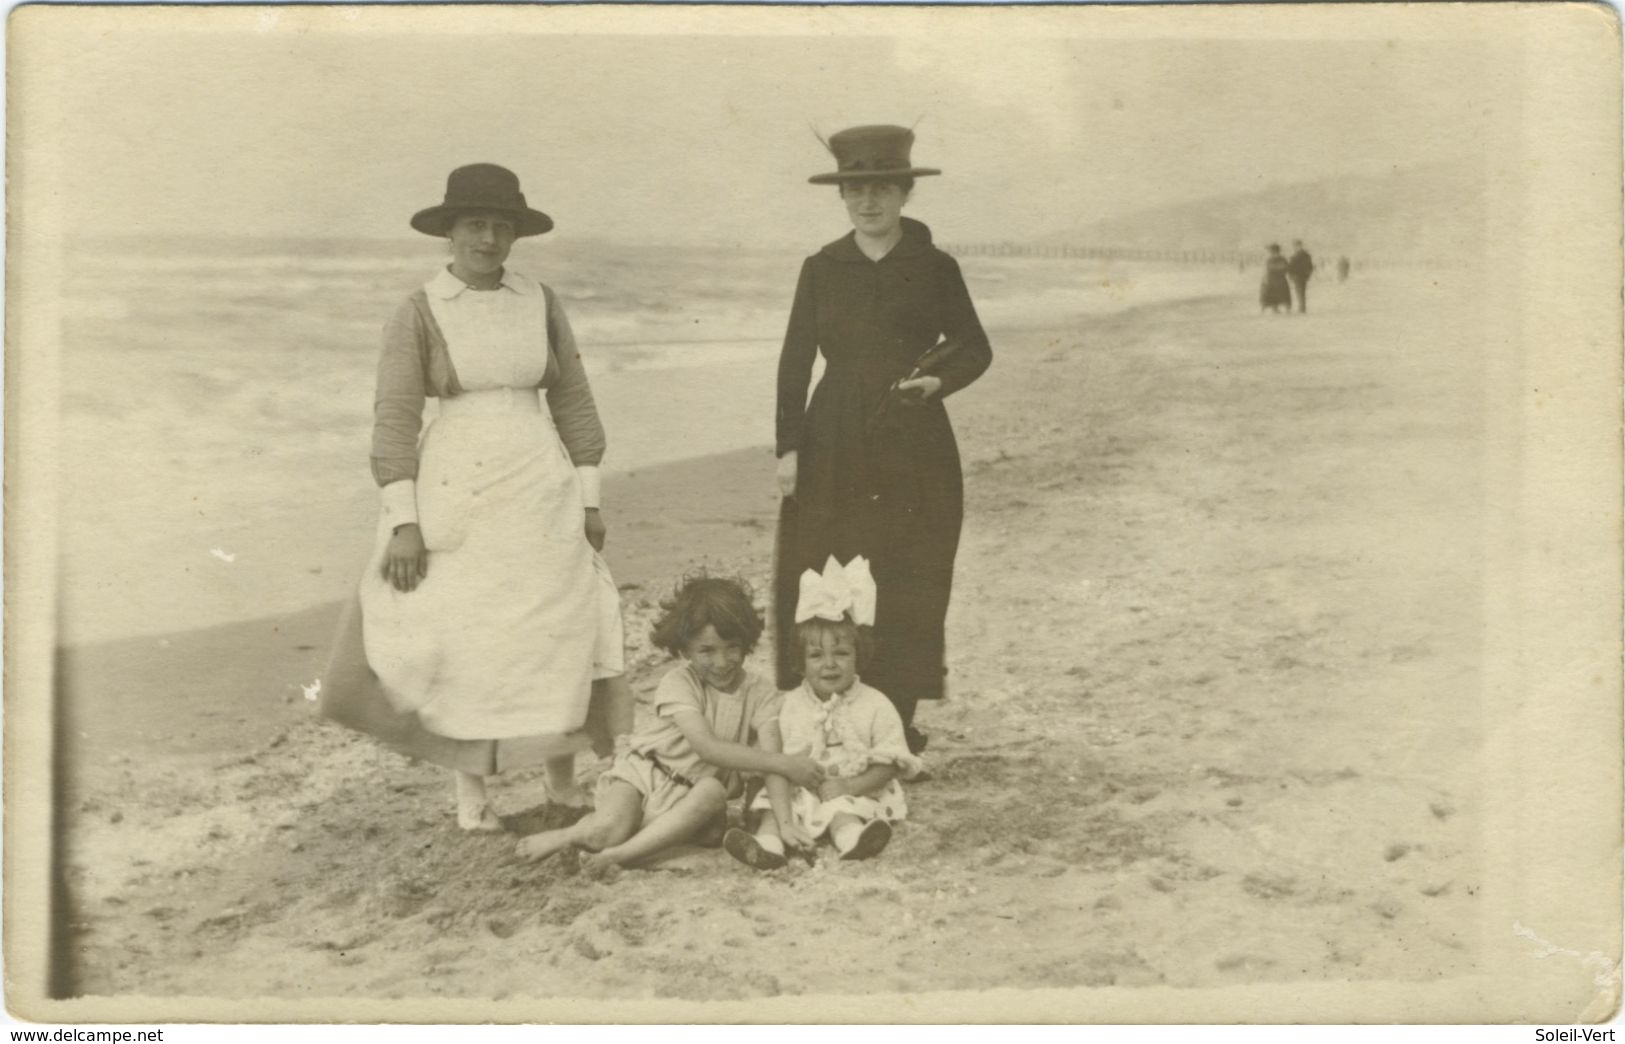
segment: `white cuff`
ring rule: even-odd
[[[418,522],[418,517],[415,493],[415,480],[405,479],[390,483],[382,487],[382,514],[388,528],[393,529],[401,525]]]
[[[594,464],[590,466],[578,466],[576,470],[580,484],[581,495],[584,508],[600,508],[601,485],[600,476],[600,468]]]

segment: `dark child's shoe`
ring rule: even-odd
[[[892,836],[892,830],[888,822],[879,818],[865,825],[852,848],[841,854],[842,860],[858,860],[867,859],[879,854],[889,842]]]
[[[746,865],[758,870],[771,870],[781,868],[787,865],[787,858],[782,854],[772,852],[761,845],[753,834],[738,828],[731,828],[723,837],[722,846],[727,853]]]
[[[928,735],[910,725],[905,728],[905,738],[910,753],[917,755],[925,750],[929,741]]]

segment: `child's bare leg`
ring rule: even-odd
[[[454,771],[458,826],[465,831],[498,832],[502,830],[501,821],[489,807],[484,776]]]
[[[538,833],[520,840],[516,853],[526,860],[541,860],[572,846],[596,851],[619,843],[634,835],[641,817],[642,795],[633,785],[617,780],[600,792],[598,805],[593,811],[571,826]]]
[[[851,849],[861,832],[864,821],[858,817],[847,813],[838,813],[832,817],[828,830],[829,835],[837,850],[843,853]]]
[[[771,809],[759,811],[760,819],[754,831],[754,835],[759,844],[764,848],[771,852],[782,855],[785,850],[777,818]]]
[[[594,752],[601,757],[606,757],[616,752],[617,738],[630,735],[634,719],[635,697],[625,674],[593,680],[586,730],[592,742]]]
[[[589,805],[590,799],[574,778],[575,754],[548,757],[544,762],[547,788],[550,800],[556,804],[578,807]]]
[[[763,809],[751,813],[758,818],[754,828],[754,832],[758,837],[769,836],[777,838],[782,837],[777,817],[771,809]]]
[[[692,838],[709,822],[724,811],[726,804],[726,791],[717,779],[708,778],[700,781],[669,810],[624,842],[601,849],[599,860],[624,866],[633,864]]]

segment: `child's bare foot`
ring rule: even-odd
[[[892,835],[892,830],[886,820],[876,819],[866,824],[851,847],[841,853],[841,860],[862,860],[878,855],[887,845]]]
[[[505,829],[498,815],[485,804],[474,808],[460,807],[457,814],[458,824],[463,831],[487,833],[500,833]]]
[[[612,882],[618,878],[622,870],[621,865],[612,858],[602,853],[584,853],[580,857],[580,872],[584,878],[595,881]]]
[[[546,831],[531,835],[520,840],[516,848],[517,857],[527,861],[537,861],[545,859],[569,847],[570,841],[567,835],[567,830],[559,829]]]

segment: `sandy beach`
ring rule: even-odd
[[[911,817],[879,860],[754,873],[719,852],[687,848],[653,868],[590,878],[566,858],[530,866],[512,860],[513,837],[468,837],[455,830],[445,776],[316,718],[301,688],[321,669],[337,606],[69,649],[71,796],[67,807],[77,988],[91,995],[322,998],[739,998],[1048,986],[1182,986],[1457,976],[1476,969],[1482,784],[1476,759],[1451,756],[1478,743],[1483,425],[1476,320],[1465,272],[1423,279],[1399,273],[1322,287],[1314,315],[1260,318],[1246,294],[1200,297],[994,335],[994,368],[951,403],[967,474],[967,519],[949,628],[951,700],[922,710],[934,780],[910,788]],[[623,589],[636,688],[647,692],[667,667],[646,640],[655,600],[697,560],[747,576],[764,594],[773,535],[772,455],[762,447],[619,475],[610,487],[611,560]],[[494,799],[515,835],[557,820],[534,773],[499,780]],[[300,567],[343,573],[356,565],[337,551]]]

